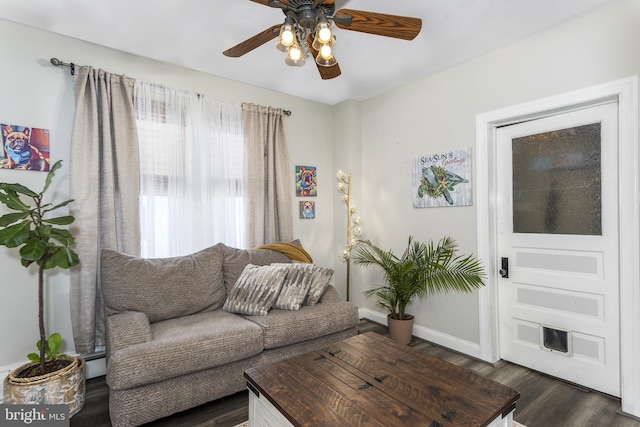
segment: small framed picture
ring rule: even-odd
[[[314,219],[315,217],[315,202],[313,201],[300,201],[299,203],[300,215],[300,219]]]

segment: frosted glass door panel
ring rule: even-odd
[[[601,168],[601,127],[600,122],[576,127],[526,136],[512,139],[513,185],[513,233],[571,234],[576,235],[602,235]]]

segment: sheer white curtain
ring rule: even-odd
[[[149,83],[135,81],[135,98],[140,154],[140,212],[142,255],[146,257],[164,257],[188,254],[220,242],[237,247],[245,247],[245,210],[244,155],[242,128],[242,105],[223,102],[192,93]]]

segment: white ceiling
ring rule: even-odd
[[[336,10],[346,6],[352,9],[418,17],[423,21],[422,31],[414,41],[407,41],[336,29],[337,44],[334,52],[343,74],[332,80],[321,81],[315,64],[310,61],[302,68],[284,65],[284,54],[274,48],[275,41],[269,42],[240,58],[226,58],[221,52],[285,19],[282,11],[247,0],[114,0],[104,1],[76,0],[0,0],[0,18],[44,29],[115,49],[332,105],[347,99],[363,100],[429,75],[563,22],[614,0],[336,0]],[[64,62],[80,62],[79,58],[59,57]]]

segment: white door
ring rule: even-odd
[[[498,250],[502,277],[498,278],[499,306],[500,358],[615,396],[620,396],[618,209],[617,103],[609,104],[503,127],[497,130]]]

